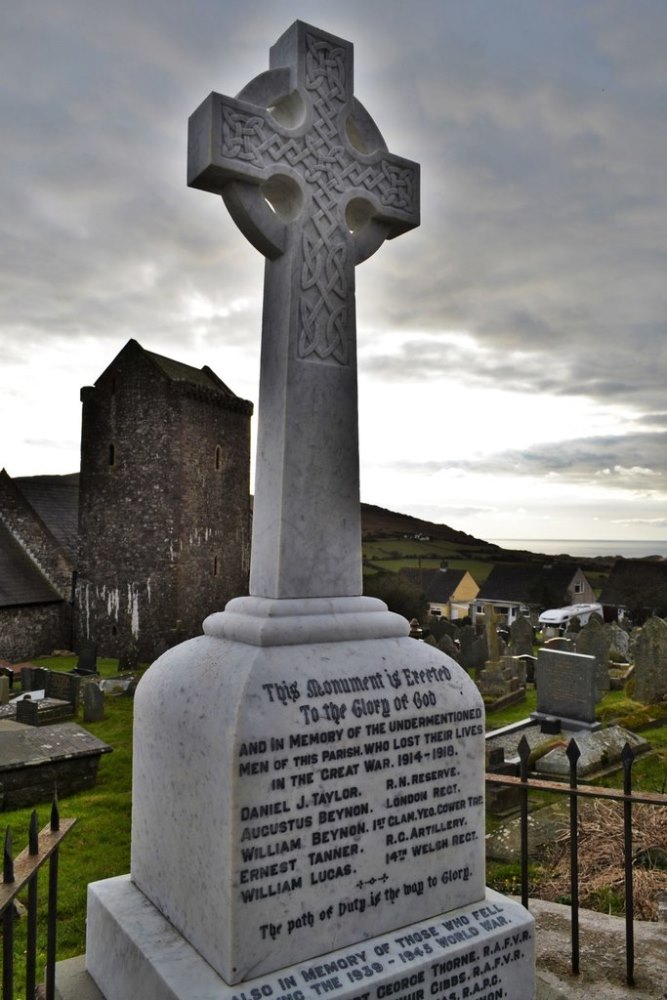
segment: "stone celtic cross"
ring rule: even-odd
[[[373,254],[386,238],[395,237],[419,224],[419,165],[389,153],[375,122],[353,95],[353,48],[351,44],[297,20],[270,50],[270,69],[251,81],[235,99],[212,93],[192,116],[189,125],[188,184],[220,194],[239,228],[266,259],[260,384],[258,440],[250,594],[267,598],[313,598],[361,595],[361,575],[355,295],[355,265]]]

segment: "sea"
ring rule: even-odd
[[[641,558],[651,556],[659,556],[667,558],[667,538],[656,540],[614,540],[596,539],[591,540],[575,539],[508,539],[493,538],[487,540],[507,549],[520,549],[540,554],[553,555],[565,554],[576,557],[615,556],[626,558]]]

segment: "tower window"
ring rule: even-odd
[[[116,457],[115,452],[115,447],[114,443],[110,443],[108,450],[108,462],[109,466],[114,466]]]
[[[215,470],[220,471],[222,467],[222,449],[220,445],[217,445],[215,451]]]
[[[218,577],[219,573],[219,560],[217,554],[215,557],[214,555],[213,566],[213,575]]]

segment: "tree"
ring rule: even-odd
[[[376,597],[384,601],[390,610],[409,619],[416,618],[421,621],[427,616],[429,608],[429,603],[420,588],[399,574],[386,572],[364,577],[364,592],[366,596]]]

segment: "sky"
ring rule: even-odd
[[[264,260],[235,227],[219,197],[186,187],[187,118],[211,91],[233,96],[268,66],[268,49],[297,17],[355,44],[355,94],[373,117],[390,151],[421,163],[421,226],[384,246],[356,270],[361,486],[362,500],[440,522],[482,538],[667,539],[667,69],[667,3],[655,0],[338,0],[332,3],[249,0],[35,0],[4,6],[0,30],[0,465],[14,476],[73,472],[79,465],[80,387],[93,383],[131,337],[153,351],[199,367],[207,363],[236,393],[257,403]]]

